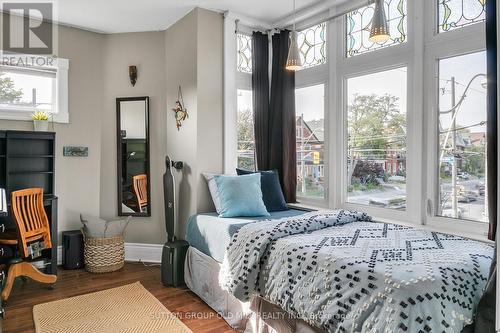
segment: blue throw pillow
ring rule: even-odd
[[[242,216],[246,217],[263,216],[268,216],[270,215],[266,209],[262,197],[260,174],[251,174],[253,175],[239,176],[218,175],[214,177],[219,192],[220,210],[219,217],[238,217]]]
[[[256,173],[261,173],[261,188],[263,195],[263,200],[268,212],[281,211],[288,210],[288,208],[280,185],[279,176],[277,170],[272,170],[268,171],[260,171]],[[254,174],[255,172],[240,169],[236,169],[237,175],[243,175]]]

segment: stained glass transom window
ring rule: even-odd
[[[326,22],[319,24],[314,26],[297,32],[298,45],[303,63],[303,69],[312,67],[326,63]]]
[[[385,42],[379,43],[369,42],[370,29],[374,11],[374,5],[367,6],[351,12],[346,15],[346,50],[347,57],[350,57],[385,47],[405,43],[407,39],[407,0],[384,0],[385,11],[389,26],[390,39]]]
[[[439,32],[444,32],[449,31],[476,23],[481,22],[485,20],[485,8],[486,0],[438,0],[439,18],[438,27],[439,25]]]
[[[247,35],[241,34],[237,34],[237,70],[244,73],[252,73],[252,37]]]

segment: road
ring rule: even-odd
[[[398,184],[387,184],[391,186],[383,190],[355,191],[348,194],[348,202],[358,204],[369,205],[370,200],[383,204],[387,204],[391,200],[399,198],[406,198],[406,190],[404,185]],[[484,195],[480,196],[478,194],[477,199],[478,200],[467,203],[458,202],[459,209],[462,210],[462,218],[483,221],[485,221],[484,211],[485,209],[485,199]],[[462,180],[458,182],[457,186],[464,186],[465,190],[477,192],[477,185],[484,184],[484,180],[476,179],[471,179],[469,180]],[[442,184],[442,189],[445,194],[443,197],[450,197],[452,188],[451,182]],[[446,201],[444,209],[451,209],[451,203],[447,202]]]

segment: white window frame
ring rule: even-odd
[[[224,126],[224,173],[229,174],[234,174],[237,167],[237,89],[239,88],[252,90],[251,85],[251,74],[247,73],[247,76],[240,76],[237,67],[237,39],[236,32],[251,35],[253,31],[269,31],[273,28],[267,23],[239,14],[227,10],[224,14],[223,36],[224,42],[224,74],[224,114],[223,118]]]
[[[327,60],[325,64],[309,68],[296,72],[296,88],[300,88],[325,83],[325,180],[326,200],[318,200],[310,198],[299,198],[300,203],[306,206],[353,209],[364,211],[372,215],[376,220],[385,221],[467,236],[485,241],[485,232],[488,227],[487,223],[433,216],[429,202],[437,193],[437,131],[433,130],[437,123],[437,59],[481,51],[485,49],[484,34],[484,22],[438,34],[437,17],[437,0],[427,1],[407,1],[407,39],[405,43],[375,50],[352,57],[346,57],[345,28],[345,19],[337,19],[327,23]],[[405,66],[407,70],[407,209],[403,211],[347,203],[347,169],[345,157],[347,146],[346,109],[344,105],[347,95],[346,80],[351,77],[397,68]],[[320,18],[332,16],[349,8],[349,3],[344,3],[296,24],[298,31],[311,25]],[[248,80],[233,71],[234,79],[226,81],[226,92],[241,87],[251,87],[251,75]],[[225,122],[226,138],[230,138],[232,134],[230,126],[233,122],[232,117],[230,122]],[[234,24],[225,28],[225,35],[234,34]],[[236,69],[236,61],[231,58],[231,62],[225,66]],[[226,154],[226,172],[228,160]],[[231,57],[235,52],[231,50]]]
[[[56,74],[55,93],[55,108],[56,112],[53,115],[50,120],[59,123],[69,123],[68,96],[68,82],[69,60],[61,58],[56,58],[45,61],[46,64],[53,63],[53,65],[42,67],[48,69],[55,70]],[[35,108],[28,107],[18,108],[0,108],[0,119],[9,120],[31,120],[31,114],[38,110]],[[8,55],[8,58],[19,58],[21,59],[35,57],[39,57],[41,56],[23,55]]]
[[[238,90],[248,90],[252,92],[252,98],[253,98],[252,75],[251,73],[244,72],[240,71],[235,67],[236,75],[236,94]],[[236,33],[239,34],[248,36],[252,38],[251,32],[247,31],[248,29],[244,27],[240,27],[241,30]],[[234,164],[238,167],[238,145],[237,132],[236,135],[236,151]],[[254,164],[256,167],[256,157],[254,153]],[[236,114],[238,111],[238,106],[236,102]],[[237,55],[237,51],[239,50],[235,49],[236,57]],[[236,48],[238,47],[238,42],[236,42]],[[253,49],[252,51],[252,60],[253,58]],[[252,108],[252,115],[254,111]],[[235,39],[237,40],[237,34]],[[239,117],[236,115],[236,119]]]
[[[297,198],[298,202],[308,205],[313,205],[321,207],[328,207],[329,187],[329,142],[329,113],[329,81],[327,75],[328,71],[327,64],[324,64],[309,68],[312,70],[317,70],[309,72],[309,69],[306,69],[296,72],[296,79],[295,90],[299,89],[324,84],[324,152],[323,156],[324,168],[324,198],[317,198],[301,196],[299,192],[297,192]]]
[[[377,52],[384,49],[391,49],[404,48],[405,45],[408,44],[410,36],[410,29],[414,29],[413,26],[410,28],[410,22],[411,14],[414,8],[413,0],[407,0],[407,25],[406,38],[404,42],[399,44],[394,44],[385,46],[381,48],[375,49],[354,55],[349,57],[347,54],[347,40],[346,42],[347,30],[346,17],[338,18],[337,21],[341,23],[342,27],[339,26],[339,30],[342,29],[342,36],[336,36],[341,38],[339,42],[342,42],[343,53],[341,59],[348,59],[355,58],[361,55],[365,55],[373,52]],[[353,6],[340,5],[339,8],[342,12]],[[375,4],[371,3],[361,8],[363,8]],[[384,3],[384,9],[385,7],[385,1]],[[411,6],[412,10],[409,10]],[[394,51],[390,51],[390,53]]]
[[[462,55],[484,51],[486,47],[485,34],[485,23],[478,23],[450,31],[439,33],[437,23],[438,8],[430,3],[426,3],[424,8],[425,12],[434,14],[427,17],[425,47],[425,80],[427,88],[425,92],[426,108],[426,115],[424,131],[424,145],[428,147],[424,165],[426,184],[424,202],[425,200],[425,224],[432,228],[437,228],[441,230],[456,233],[466,234],[475,238],[485,239],[488,232],[488,223],[484,222],[437,216],[437,205],[439,205],[439,180],[438,165],[439,143],[439,136],[437,131],[439,98],[438,92],[439,86],[439,60]]]
[[[415,168],[413,151],[415,144],[411,139],[411,127],[410,122],[413,109],[411,101],[412,100],[411,89],[412,84],[411,79],[411,68],[409,63],[401,60],[400,58],[399,62],[394,62],[391,64],[385,64],[378,67],[373,67],[356,72],[352,71],[343,74],[342,87],[342,119],[341,124],[343,137],[341,141],[342,145],[342,158],[340,162],[342,163],[341,170],[343,170],[340,177],[341,187],[340,199],[342,208],[365,211],[375,216],[387,219],[391,218],[401,220],[408,221],[412,221],[412,211],[416,210],[415,204],[418,200],[414,199],[416,195],[414,186],[415,182],[412,182],[417,168]],[[406,114],[407,124],[406,133],[407,137],[406,142],[407,142],[406,165],[407,170],[406,183],[406,209],[402,211],[366,205],[357,204],[348,202],[347,162],[346,155],[348,144],[347,140],[348,134],[347,114],[348,92],[348,79],[395,69],[396,69],[406,67],[407,71],[407,89],[406,93],[407,97],[407,110]]]
[[[295,89],[298,89],[323,84],[325,89],[324,112],[324,154],[323,158],[324,164],[324,186],[325,193],[324,198],[316,198],[300,196],[297,191],[297,201],[302,204],[326,208],[329,206],[330,170],[330,117],[330,81],[329,72],[332,62],[330,58],[330,48],[331,40],[330,35],[331,23],[327,21],[326,28],[326,59],[325,63],[318,65],[302,69],[295,72]],[[310,21],[315,20],[319,17],[324,17],[326,13],[322,13],[296,26],[298,31],[303,30],[318,24],[309,24]]]
[[[334,93],[336,120],[335,129],[331,129],[336,132],[336,158],[332,159],[336,162],[335,180],[337,192],[331,206],[340,208],[364,211],[379,219],[404,221],[417,224],[421,221],[421,207],[419,196],[421,189],[418,180],[422,171],[418,164],[421,154],[419,131],[421,123],[419,119],[419,111],[415,104],[419,93],[414,73],[418,73],[418,64],[415,60],[417,34],[414,28],[415,16],[415,1],[407,1],[407,39],[405,43],[394,45],[364,53],[351,57],[347,57],[345,40],[346,32],[345,18],[336,20],[335,44],[344,46],[336,48],[337,65],[335,71],[331,71],[331,76],[336,78],[336,84],[338,88]],[[347,185],[347,163],[346,159],[347,143],[347,82],[349,78],[371,74],[402,67],[407,67],[407,146],[406,163],[407,167],[406,198],[407,206],[405,211],[401,211],[351,203],[348,202]],[[338,11],[345,10],[341,6]]]
[[[240,71],[236,68],[235,67],[236,75],[236,83],[237,89],[252,90],[252,74],[250,73]],[[237,34],[244,35],[249,37],[252,38],[252,34],[248,29],[244,27],[239,27],[240,31],[237,32]],[[236,43],[236,53],[238,50],[238,43]],[[252,59],[253,57],[253,49],[252,51]]]
[[[376,219],[417,226],[425,225],[428,229],[464,235],[485,241],[485,232],[488,227],[487,223],[431,216],[428,209],[428,199],[436,194],[437,172],[433,175],[437,161],[437,145],[426,149],[436,140],[437,132],[432,130],[436,123],[435,112],[428,112],[437,108],[436,70],[437,66],[436,58],[470,53],[484,50],[486,44],[476,36],[484,36],[484,22],[443,33],[437,33],[437,6],[435,1],[409,1],[407,5],[407,43],[395,45],[350,57],[346,57],[345,28],[345,19],[337,19],[334,23],[330,23],[328,37],[330,90],[329,129],[331,145],[329,151],[329,188],[336,191],[329,191],[329,207],[359,210],[369,213]],[[407,206],[405,211],[400,211],[350,203],[347,202],[347,162],[344,157],[347,150],[347,110],[345,104],[347,100],[347,82],[349,78],[397,68],[407,66]],[[348,5],[341,5],[329,11],[333,15],[346,9]],[[429,113],[435,117],[429,117]]]

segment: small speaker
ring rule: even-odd
[[[84,267],[84,245],[82,232],[79,230],[74,230],[70,231],[66,231],[62,233],[62,256],[63,268],[69,270],[76,269],[80,269]]]
[[[184,240],[175,240],[177,241],[169,242],[165,243],[163,249],[162,254],[161,275],[162,283],[166,286],[170,286],[179,287],[184,285],[184,263],[186,255],[187,250],[189,246],[188,242]]]

